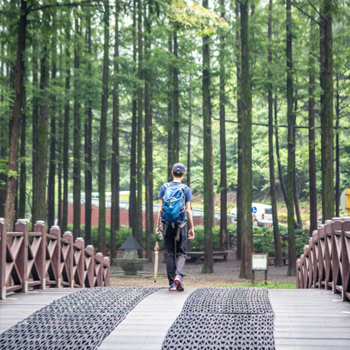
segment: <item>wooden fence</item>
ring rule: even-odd
[[[45,222],[37,221],[34,227],[34,232],[29,232],[27,220],[18,220],[15,226],[15,232],[7,232],[5,220],[0,217],[0,299],[5,299],[7,294],[11,292],[27,292],[29,288],[45,289],[47,287],[75,287],[79,288],[101,286],[109,286],[110,280],[110,261],[100,253],[95,254],[94,247],[90,245],[85,248],[84,239],[78,237],[74,243],[72,232],[65,232],[62,237],[59,226],[53,226],[47,234]]]
[[[341,293],[343,301],[350,300],[350,218],[333,218],[333,220],[326,221],[324,225],[320,225],[317,230],[313,231],[313,234],[309,241],[309,245],[304,246],[304,252],[297,261],[297,288],[318,288],[331,289],[333,293]]]

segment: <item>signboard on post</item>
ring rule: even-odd
[[[343,210],[346,216],[350,216],[350,189],[347,189],[343,191],[340,198],[340,202]]]
[[[265,271],[265,281],[267,281],[268,260],[268,255],[267,253],[265,254],[252,254],[252,283],[254,283],[255,277],[255,271]]]

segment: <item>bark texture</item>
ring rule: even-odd
[[[209,36],[203,36],[203,47],[202,51],[203,59],[203,78],[202,83],[203,105],[203,181],[204,203],[204,260],[202,269],[202,273],[213,273],[213,246],[212,233],[214,209],[213,194],[213,154],[211,112],[210,83],[210,65]],[[203,7],[208,8],[208,0],[203,0]]]

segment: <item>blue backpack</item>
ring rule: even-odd
[[[166,222],[167,224],[172,226],[180,224],[186,221],[185,202],[185,198],[184,191],[187,186],[183,184],[177,185],[173,185],[169,183],[164,184],[165,192],[163,197],[162,216],[162,221]]]

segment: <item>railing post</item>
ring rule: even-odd
[[[109,287],[110,285],[110,259],[108,257],[104,257],[103,262],[103,279],[104,281],[103,286],[105,286]]]
[[[342,231],[343,240],[342,241],[342,288],[342,297],[343,301],[347,301],[348,298],[350,301],[350,219],[346,218],[343,222]]]
[[[61,240],[62,245],[61,252],[62,259],[61,264],[61,275],[64,269],[66,270],[66,275],[67,281],[62,281],[62,284],[67,286],[71,288],[74,288],[73,270],[73,236],[71,232],[68,231],[63,234],[63,236]]]
[[[94,255],[95,253],[94,248],[92,245],[88,245],[84,250],[84,283],[85,287],[89,288],[94,287],[95,283],[94,275],[95,273],[95,265],[94,267],[95,262]]]
[[[34,232],[40,232],[41,234],[41,243],[38,250],[36,259],[37,259],[38,264],[41,277],[41,284],[40,289],[45,289],[46,287],[46,271],[45,267],[46,261],[46,228],[45,221],[37,221],[34,226]]]
[[[95,256],[95,273],[96,279],[94,287],[95,286],[102,286],[103,278],[103,254],[99,252]]]
[[[74,287],[83,288],[84,288],[84,259],[85,255],[84,250],[84,239],[80,237],[78,238],[77,238],[73,246],[73,273]]]
[[[1,294],[0,295],[0,299],[6,299],[6,277],[5,279],[6,271],[6,253],[7,235],[7,231],[6,224],[4,218],[0,218],[0,290]]]
[[[52,251],[52,256],[50,257],[46,257],[47,260],[50,259],[52,267],[56,282],[56,286],[57,288],[61,288],[61,276],[60,272],[61,250],[61,231],[59,226],[52,226],[50,229],[50,235],[55,237],[55,239],[49,238],[49,245],[48,245]],[[49,264],[50,260],[46,263]]]
[[[17,257],[18,265],[18,270],[22,280],[22,287],[21,292],[24,293],[28,292],[28,247],[29,243],[28,234],[28,223],[26,219],[18,219],[15,225],[15,231],[18,232],[22,232],[23,234],[23,242],[21,246]]]

